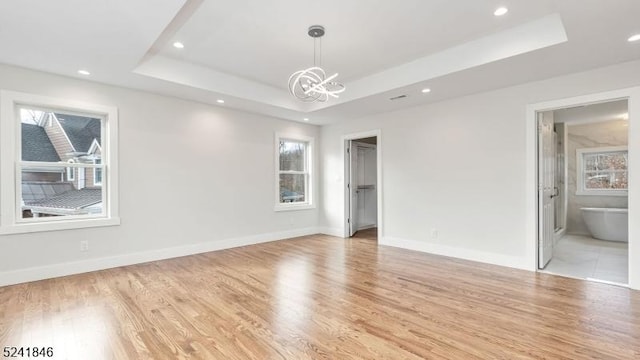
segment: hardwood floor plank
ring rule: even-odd
[[[58,359],[488,359],[640,359],[640,293],[621,287],[523,271],[377,245],[372,229],[348,240],[318,235],[203,254],[0,288],[0,346],[52,346]]]

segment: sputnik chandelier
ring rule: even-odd
[[[329,97],[338,98],[338,94],[343,92],[345,89],[344,85],[333,80],[338,76],[338,72],[328,77],[325,72],[321,67],[321,38],[325,33],[325,27],[318,25],[309,26],[308,35],[314,39],[314,66],[306,69],[294,72],[289,79],[289,89],[292,95],[301,101],[310,102],[316,101],[321,102],[327,101]],[[316,46],[317,40],[320,40],[320,45],[318,53],[318,65],[316,65]]]

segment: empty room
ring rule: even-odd
[[[640,359],[640,129],[640,0],[405,0],[401,1],[217,0],[4,0],[0,2],[0,349],[4,358],[105,359]]]

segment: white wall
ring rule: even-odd
[[[535,262],[528,239],[531,230],[529,207],[533,200],[527,198],[528,187],[534,178],[529,180],[527,136],[527,104],[640,85],[640,61],[637,61],[446,101],[384,114],[380,114],[322,128],[323,208],[321,225],[335,233],[343,232],[344,201],[343,162],[341,139],[343,135],[374,129],[381,129],[383,188],[383,232],[380,243],[532,270]],[[430,233],[431,228],[438,230],[438,237],[432,240]]]
[[[119,108],[120,192],[121,226],[88,229],[0,236],[0,285],[58,275],[269,240],[317,232],[319,209],[274,213],[274,132],[300,134],[316,138],[316,159],[318,152],[319,127],[271,118],[183,100],[12,67],[0,65],[0,89],[10,90],[113,106]],[[79,240],[90,240],[90,252],[79,252]]]

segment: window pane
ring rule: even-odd
[[[598,162],[598,158],[597,154],[592,154],[588,155],[584,155],[584,170],[587,171],[593,171],[598,170],[597,166]]]
[[[613,179],[611,183],[611,188],[614,189],[628,189],[628,172],[626,171],[618,171],[613,174]]]
[[[88,186],[86,176],[93,169],[81,167],[75,169],[77,175],[75,181],[64,181],[66,167],[47,166],[38,168],[28,167],[22,167],[21,196],[21,207],[22,213],[21,218],[46,217],[57,217],[61,216],[102,214],[103,201],[102,196],[102,189],[98,187]]]
[[[288,203],[305,202],[306,200],[305,194],[306,188],[306,175],[302,174],[280,174],[280,203]]]
[[[101,167],[99,168],[95,168],[94,171],[94,184],[97,185],[101,185],[102,183],[102,169]],[[96,159],[94,163],[98,165],[102,164],[101,163],[101,159]]]
[[[43,217],[54,217],[76,215],[102,214],[102,203],[101,174],[98,182],[95,181],[97,169],[88,168],[81,165],[100,163],[102,142],[101,132],[102,120],[96,117],[74,115],[61,111],[43,111],[25,107],[20,109],[21,131],[21,160],[27,162],[45,162],[49,165],[23,163],[21,170],[21,200],[22,218]],[[72,167],[68,164],[79,164],[81,167]]]
[[[627,170],[627,159],[626,152],[616,152],[614,153],[603,154],[601,157],[604,169],[619,170]]]
[[[285,140],[281,140],[279,143],[279,170],[284,171],[305,171],[306,147],[306,143],[297,141]]]
[[[627,169],[627,151],[615,151],[613,152],[599,152],[588,153],[583,155],[584,171],[584,189],[601,190],[619,190],[628,188],[627,181],[628,174]]]
[[[21,139],[22,161],[93,163],[94,155],[99,154],[102,142],[101,133],[101,119],[84,116],[71,115],[60,112],[48,112],[27,108],[20,108],[21,122]]]
[[[627,178],[628,174],[627,171],[591,171],[589,172],[585,172],[585,179],[584,183],[585,189],[627,189]]]

